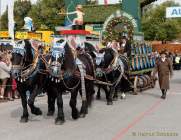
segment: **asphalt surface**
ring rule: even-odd
[[[112,106],[107,106],[105,100],[104,94],[102,94],[102,99],[99,101],[95,99],[92,106],[89,110],[89,114],[85,118],[76,120],[71,119],[71,110],[69,106],[70,95],[64,95],[64,110],[66,122],[62,125],[58,126],[54,124],[54,120],[56,116],[56,114],[52,117],[46,117],[47,109],[47,97],[38,97],[36,100],[36,105],[40,107],[43,112],[43,116],[37,116],[30,114],[29,122],[24,124],[19,122],[22,111],[20,99],[13,102],[0,103],[0,140],[134,140],[181,140],[181,71],[175,71],[173,79],[171,81],[171,88],[168,93],[167,99],[165,100],[160,99],[161,94],[157,84],[157,86],[155,89],[150,89],[141,93],[138,95],[134,95],[128,94],[125,100],[119,100],[115,102]],[[78,106],[80,109],[80,99],[78,102]]]

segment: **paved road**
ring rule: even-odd
[[[60,126],[54,125],[54,117],[46,117],[47,110],[46,97],[41,97],[37,98],[36,104],[42,109],[44,113],[42,116],[38,116],[30,115],[30,121],[25,124],[20,123],[19,120],[22,113],[20,99],[13,102],[3,103],[0,104],[0,140],[134,140],[180,140],[181,138],[181,71],[179,72],[175,72],[175,75],[171,83],[171,89],[168,96],[167,100],[163,101],[160,97],[160,92],[157,85],[156,89],[151,89],[141,93],[137,96],[133,95],[127,95],[127,100],[121,100],[114,102],[114,106],[109,106],[105,105],[105,97],[100,101],[95,100],[92,108],[90,109],[89,114],[86,118],[75,121],[71,119],[71,110],[68,104],[69,98],[68,94],[64,96],[64,109],[66,121],[64,125]]]

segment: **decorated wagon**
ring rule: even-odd
[[[127,13],[123,11],[118,10],[117,12],[112,14],[105,22],[103,28],[102,39],[105,44],[106,44],[110,41],[115,40],[118,42],[120,42],[121,37],[125,36],[129,41],[130,43],[129,47],[131,48],[131,53],[128,57],[129,61],[129,71],[124,75],[123,76],[126,80],[128,84],[126,85],[130,88],[127,89],[133,90],[134,94],[137,94],[138,92],[155,86],[155,79],[152,79],[151,73],[155,65],[155,56],[153,52],[152,47],[151,45],[144,42],[144,36],[143,34],[136,31],[137,26],[137,22],[136,21],[132,16]]]

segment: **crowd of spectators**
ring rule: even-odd
[[[12,78],[10,73],[11,67],[12,66],[11,63],[11,52],[9,51],[0,51],[0,102],[9,101],[7,100],[11,101],[15,100],[13,99],[19,98],[17,90],[17,87],[15,79]]]
[[[176,53],[169,52],[165,50],[167,54],[167,58],[168,58],[172,61],[173,65],[173,69],[176,70],[180,70],[181,68],[181,55],[180,55]],[[161,57],[160,56],[160,54],[156,51],[155,50],[154,54],[156,57],[157,58]]]

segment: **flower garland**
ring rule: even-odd
[[[120,36],[124,35],[122,34],[127,34],[127,36],[130,40],[131,39],[133,38],[134,28],[130,20],[126,17],[120,16],[122,17],[116,17],[111,20],[108,24],[104,33],[103,34],[103,42],[105,43],[109,42],[113,40],[119,41],[120,40]]]

